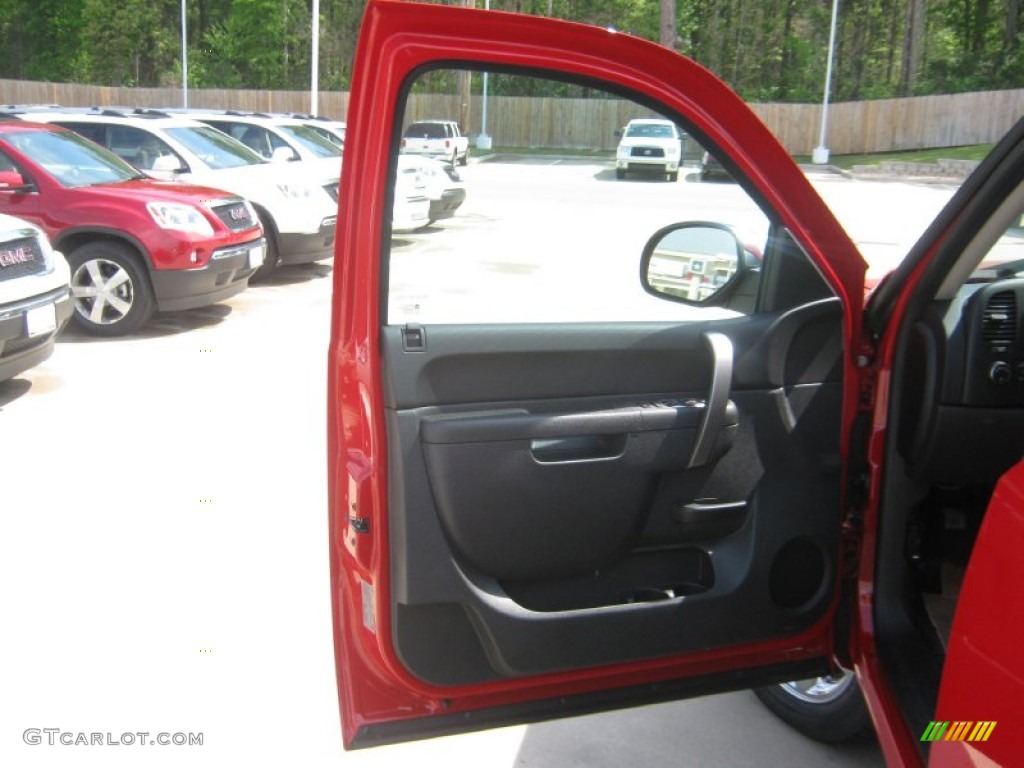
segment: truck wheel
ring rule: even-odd
[[[617,180],[621,180],[625,179],[626,175],[625,171],[620,169],[616,169],[615,173],[616,177]]]
[[[468,164],[468,159],[470,151],[468,146],[458,165],[467,166]]]
[[[677,169],[677,171],[670,172],[667,174],[669,182],[674,182],[678,181],[678,177],[679,173]]]
[[[870,721],[856,678],[852,672],[843,672],[836,676],[828,676],[795,681],[755,689],[754,693],[773,713],[792,727],[810,738],[827,743],[837,743],[863,736],[870,732]]]
[[[73,320],[84,330],[95,335],[116,336],[135,331],[150,318],[155,308],[155,301],[149,280],[133,250],[125,244],[109,240],[96,240],[77,247],[68,257],[71,274],[71,286],[74,309]]]

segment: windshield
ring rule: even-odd
[[[221,169],[260,164],[265,162],[258,154],[234,139],[218,130],[208,127],[184,126],[166,129],[166,133],[178,141],[212,169]]]
[[[633,123],[628,126],[625,135],[627,137],[668,138],[674,138],[675,134],[673,126],[665,124],[643,123]]]
[[[282,132],[298,141],[302,146],[319,157],[330,158],[340,157],[343,153],[339,147],[322,137],[315,131],[305,125],[278,125],[277,128]]]
[[[119,182],[145,177],[135,169],[107,150],[70,131],[39,130],[7,133],[3,138],[9,145],[34,161],[65,187],[72,188]]]

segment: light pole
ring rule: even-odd
[[[821,123],[819,145],[814,148],[812,158],[814,164],[827,164],[829,159],[829,151],[825,144],[826,138],[828,110],[833,63],[838,12],[838,0],[833,0],[829,43],[828,51]]]
[[[319,68],[318,64],[319,52],[319,0],[313,0],[312,9],[312,52],[310,96],[311,112],[315,117],[318,113],[318,84]]]
[[[487,133],[488,72],[484,71],[482,79],[482,101],[481,124],[481,133],[478,135],[476,145],[478,149],[490,150],[492,146],[492,139]],[[490,10],[490,0],[485,0],[485,10]]]
[[[182,67],[183,108],[188,108],[188,72],[187,49],[187,32],[186,9],[186,0],[181,0],[181,45]]]

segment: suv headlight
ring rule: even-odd
[[[155,202],[150,202],[146,207],[153,219],[161,228],[195,234],[203,236],[211,236],[215,233],[210,221],[196,208],[186,204]]]

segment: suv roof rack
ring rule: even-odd
[[[39,112],[63,109],[61,105],[56,104],[28,103],[26,104],[0,104],[0,112],[7,113],[16,113],[20,114],[32,112]]]

